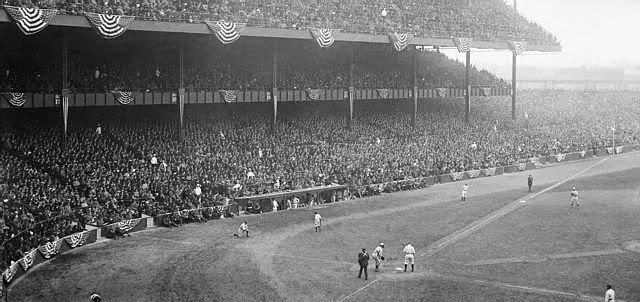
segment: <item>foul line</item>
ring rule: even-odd
[[[380,280],[380,278],[377,278],[377,279],[362,287],[344,298],[338,301],[341,302],[345,301],[357,293],[364,289]]]
[[[493,215],[469,227],[469,226],[461,232],[448,239],[446,239],[430,249],[428,246],[428,250],[419,256],[423,256],[427,254],[432,255],[443,249],[445,247],[455,242],[496,218],[507,214],[512,211],[520,207],[520,200],[528,200],[555,188],[573,179],[597,166],[610,158],[611,157],[605,157],[605,158],[577,173],[572,176],[565,179],[536,193],[517,200],[501,208]]]

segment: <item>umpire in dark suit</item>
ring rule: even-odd
[[[360,266],[360,268],[358,278],[362,278],[361,277],[363,270],[365,275],[365,280],[368,280],[367,265],[368,267],[369,256],[365,248],[363,248],[361,253],[358,254],[358,262]]]

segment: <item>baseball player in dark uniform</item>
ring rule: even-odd
[[[360,266],[358,278],[362,278],[361,277],[363,270],[365,275],[365,280],[368,280],[367,265],[368,267],[369,256],[365,248],[363,248],[361,253],[358,254],[358,262]]]
[[[531,192],[531,190],[533,183],[533,178],[531,174],[529,174],[528,179],[527,181],[528,185],[529,192]]]

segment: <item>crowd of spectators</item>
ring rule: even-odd
[[[87,12],[130,15],[142,20],[199,23],[208,20],[222,20],[247,23],[251,26],[302,29],[311,27],[332,28],[346,32],[384,34],[391,32],[410,33],[420,37],[443,38],[447,39],[453,36],[471,37],[479,40],[525,40],[535,44],[558,44],[557,39],[539,25],[526,19],[502,0],[477,0],[461,1],[439,0],[335,0],[331,1],[303,0],[274,0],[260,1],[226,0],[205,1],[201,0],[177,1],[155,0],[73,0],[69,1],[53,0],[1,0],[0,5],[32,5],[42,8],[54,8],[65,14],[80,14]]]
[[[0,125],[2,129],[0,156],[1,239],[5,242],[2,263],[7,265],[37,245],[84,229],[85,224],[101,226],[127,219],[173,213],[164,217],[163,224],[174,227],[188,221],[202,221],[219,217],[221,212],[202,208],[228,205],[235,197],[320,186],[334,183],[350,185],[349,195],[361,196],[361,186],[526,162],[533,157],[601,148],[640,143],[639,98],[633,91],[605,92],[523,91],[519,98],[519,120],[510,120],[510,100],[501,97],[472,99],[471,123],[463,122],[463,99],[438,99],[421,102],[415,127],[412,122],[411,102],[357,102],[352,129],[347,129],[344,103],[328,102],[280,105],[276,133],[270,130],[271,116],[269,104],[194,105],[186,107],[184,131],[180,132],[175,111],[164,107],[72,108],[70,114],[69,136],[64,139],[58,110],[16,110],[1,112]],[[195,208],[200,210],[174,214],[178,211]],[[420,183],[410,183],[406,187],[420,187]]]

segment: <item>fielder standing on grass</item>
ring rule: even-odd
[[[527,182],[528,184],[528,189],[530,193],[532,188],[533,182],[533,178],[531,174],[529,174]]]
[[[315,212],[314,221],[315,228],[315,232],[321,231],[321,226],[322,216],[317,212]]]
[[[570,195],[571,206],[572,208],[575,202],[577,208],[578,207],[579,207],[578,191],[577,191],[574,186],[571,190]]]
[[[462,188],[461,197],[461,201],[466,201],[467,191],[468,193],[469,186],[468,184],[464,184]]]
[[[607,290],[605,294],[605,302],[615,302],[615,293],[613,290],[611,285],[607,285]]]
[[[405,273],[407,271],[407,267],[410,262],[411,265],[411,269],[412,273],[414,270],[414,260],[415,250],[413,246],[409,243],[405,247],[403,251],[405,255],[404,262],[404,269]]]
[[[240,226],[238,230],[238,234],[233,234],[235,235],[233,236],[240,237],[244,234],[247,236],[245,237],[249,237],[249,232],[248,225],[247,221],[244,221]]]
[[[383,262],[385,258],[385,257],[381,255],[382,252],[384,247],[384,243],[380,243],[380,244],[374,251],[372,255],[375,262],[375,271],[378,272],[379,270],[379,266],[382,260]]]

